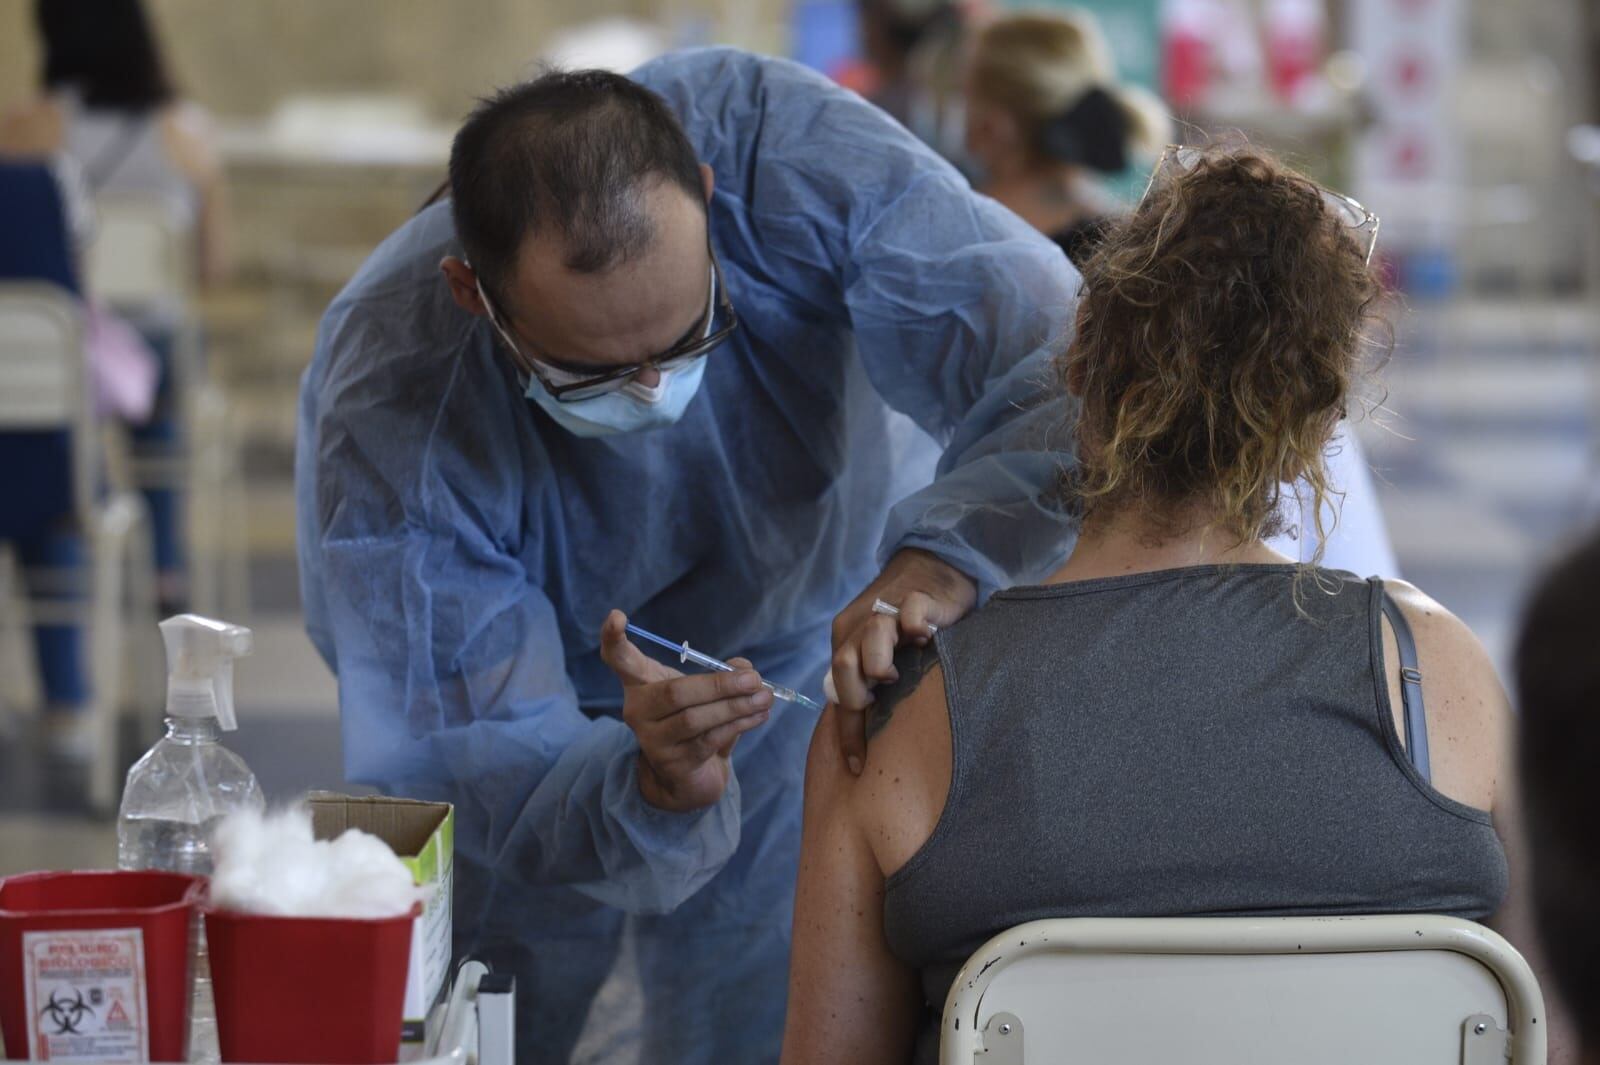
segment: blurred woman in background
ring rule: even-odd
[[[977,186],[1057,242],[1077,266],[1118,207],[1096,178],[1121,173],[1140,157],[1152,160],[1170,137],[1171,123],[1161,102],[1145,90],[1118,84],[1114,61],[1096,23],[1086,12],[1029,12],[998,18],[980,30],[974,44],[967,81],[966,149],[979,168]]]
[[[213,146],[209,118],[201,108],[177,95],[141,0],[36,0],[35,17],[43,52],[40,97],[9,112],[0,123],[0,151],[42,157],[62,153],[76,161],[94,195],[135,195],[161,198],[196,235],[197,280],[206,284],[225,274],[222,171]]]
[[[139,0],[36,0],[35,17],[43,52],[40,96],[0,118],[0,153],[37,157],[64,156],[75,164],[94,200],[132,199],[159,204],[179,230],[192,232],[197,283],[202,286],[221,280],[226,270],[222,172],[205,112],[176,93],[148,18]],[[134,458],[144,466],[168,470],[183,453],[182,405],[173,368],[178,306],[166,305],[122,310],[161,357],[162,369],[153,414],[133,428]],[[187,604],[181,497],[167,482],[146,485],[145,496],[151,513],[159,596],[163,613],[180,612]]]
[[[894,117],[912,133],[961,169],[967,168],[962,149],[962,108],[959,60],[971,3],[954,0],[857,0],[858,26],[863,56],[873,76],[873,84],[864,91],[868,99]]]

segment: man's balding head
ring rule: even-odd
[[[455,137],[450,162],[451,212],[471,271],[452,259],[444,264],[459,303],[481,314],[471,288],[478,282],[521,345],[532,357],[558,365],[605,367],[641,361],[669,348],[702,321],[710,282],[705,218],[710,181],[675,114],[659,96],[622,75],[598,70],[548,73],[482,100]]]

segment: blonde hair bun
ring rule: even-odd
[[[1163,104],[1150,91],[1118,84],[1116,66],[1108,44],[1095,18],[1085,11],[1070,9],[1062,11],[1028,11],[997,17],[979,32],[972,60],[972,87],[975,94],[1014,115],[1032,142],[1045,152],[1051,126],[1062,122],[1097,89],[1115,102],[1121,125],[1121,153],[1153,157],[1170,137],[1171,121]],[[1098,129],[1097,137],[1118,131]]]

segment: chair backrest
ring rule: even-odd
[[[143,311],[180,312],[187,304],[193,276],[193,232],[182,205],[154,195],[104,194],[96,198],[96,223],[94,236],[87,250],[88,286],[94,297],[122,310],[136,313]]]
[[[93,490],[94,451],[86,362],[77,300],[58,286],[41,282],[0,282],[0,393],[0,500],[0,537],[23,537],[70,513],[86,514]]]
[[[941,1030],[940,1065],[1046,1065],[1050,1063],[1229,1065],[1347,1065],[1429,1065],[1433,1063],[1544,1065],[1546,1024],[1542,996],[1526,961],[1496,933],[1470,922],[1431,915],[1366,917],[1062,919],[1028,923],[997,936],[974,954],[957,977],[946,1003]]]

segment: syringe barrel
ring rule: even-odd
[[[704,668],[722,672],[735,672],[734,667],[725,662],[690,647],[685,641],[681,646],[681,662],[691,662]]]

